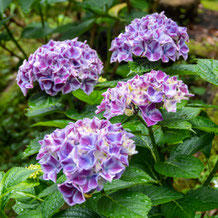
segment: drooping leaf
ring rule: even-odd
[[[194,128],[205,131],[206,132],[218,133],[218,125],[217,125],[212,121],[208,118],[200,116],[199,116],[195,118],[190,120],[189,122],[192,124],[193,128]]]
[[[65,218],[69,217],[70,218],[70,217],[74,218],[72,217],[79,218],[100,218],[100,216],[96,213],[88,209],[79,207],[80,208],[76,208],[72,207],[66,210],[64,210],[60,212],[55,215],[54,214],[54,218]]]
[[[125,191],[122,192],[117,192],[109,196],[103,196],[98,202],[98,206],[99,212],[106,216],[106,217],[121,218],[119,217],[127,218],[131,217],[138,218],[147,217],[148,212],[151,208],[151,202],[149,198],[145,195],[141,193]]]
[[[161,174],[170,177],[190,178],[198,178],[203,169],[203,165],[201,161],[193,156],[185,155],[182,154],[180,155],[170,158],[164,162],[159,162],[155,164],[155,170]]]
[[[36,0],[18,0],[19,5],[20,5],[22,10],[23,10],[24,13],[29,13],[31,8],[31,7],[35,1]]]
[[[172,158],[172,156],[176,156],[182,154],[188,155],[192,155],[206,146],[211,143],[214,137],[214,134],[208,133],[206,133],[200,136],[195,136],[191,138],[186,140],[181,144],[180,144],[173,148],[170,155]]]
[[[52,33],[53,31],[48,25],[47,23],[43,28],[41,24],[42,23],[34,23],[32,24],[31,24],[25,27],[22,32],[21,37],[24,38],[31,39],[35,39],[42,38]]]
[[[200,77],[208,82],[209,82],[215,85],[218,85],[218,60],[206,59],[197,59],[196,72]]]
[[[91,18],[89,19],[78,24],[79,23],[72,23],[61,26],[56,28],[52,33],[61,33],[61,37],[60,38],[61,40],[72,39],[81,35],[85,32],[89,30],[92,26],[95,20],[96,19]]]
[[[104,15],[108,9],[112,6],[114,0],[84,0],[82,4],[82,7],[89,10],[101,15]]]
[[[139,192],[144,194],[150,198],[153,206],[163,204],[169,202],[173,200],[179,199],[183,197],[183,195],[175,190],[164,186],[160,186],[150,185],[146,184],[148,185],[138,185],[130,189],[132,191]]]
[[[0,0],[0,12],[2,15],[5,10],[9,5],[12,1],[13,0]]]
[[[60,97],[56,96],[50,96],[45,94],[39,93],[30,98],[28,102],[29,107],[27,112],[27,116],[32,117],[45,115],[59,111],[62,109],[62,104],[60,103],[61,99]]]
[[[80,89],[79,89],[75,91],[74,90],[73,95],[80,100],[89,104],[92,105],[100,104],[103,98],[102,93],[106,90],[100,90],[102,91],[95,90],[89,95],[88,95],[85,93]]]
[[[109,9],[108,14],[114,17],[118,17],[119,13],[123,8],[127,7],[127,3],[120,3],[116,5]]]
[[[59,128],[63,128],[69,124],[69,122],[73,122],[70,120],[52,120],[50,121],[44,121],[38,122],[32,125],[32,127],[39,126],[55,127]]]

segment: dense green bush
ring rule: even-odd
[[[208,109],[217,110],[217,105],[207,104],[197,99],[183,100],[177,104],[177,112],[167,112],[161,105],[160,109],[164,120],[149,128],[138,111],[133,116],[121,115],[111,119],[111,123],[121,123],[125,130],[134,134],[134,141],[138,154],[133,155],[129,161],[129,165],[120,179],[105,183],[103,189],[85,194],[86,200],[83,204],[70,207],[66,204],[57,186],[65,181],[65,175],[59,172],[56,184],[42,178],[43,171],[35,158],[41,147],[38,141],[43,139],[45,135],[53,132],[55,128],[64,128],[71,122],[87,118],[91,119],[95,116],[96,106],[102,102],[102,93],[108,89],[116,86],[119,81],[127,81],[137,75],[144,75],[152,70],[161,70],[172,76],[177,76],[192,85],[197,79],[217,87],[218,61],[209,59],[196,59],[190,64],[186,62],[172,63],[150,62],[146,59],[134,57],[134,61],[110,65],[111,52],[108,51],[111,46],[111,40],[119,34],[130,21],[137,17],[142,17],[156,9],[156,4],[151,1],[137,0],[124,1],[112,0],[86,0],[82,1],[50,0],[28,0],[8,1],[0,0],[1,25],[0,46],[15,58],[17,65],[14,70],[38,47],[52,39],[61,41],[79,36],[80,41],[87,40],[90,47],[96,49],[104,65],[103,76],[95,86],[94,90],[89,96],[80,89],[65,95],[61,94],[54,96],[47,95],[37,87],[28,93],[28,103],[27,108],[18,86],[14,82],[15,78],[8,78],[11,73],[6,71],[1,83],[1,92],[5,89],[8,82],[13,81],[9,87],[1,96],[0,120],[1,124],[0,134],[1,162],[6,162],[7,158],[15,161],[17,167],[12,167],[15,163],[2,165],[1,170],[10,169],[6,172],[0,170],[0,217],[11,217],[111,217],[195,217],[196,212],[216,209],[218,204],[217,189],[213,188],[211,182],[217,170],[218,165],[216,158],[212,158],[212,169],[208,170],[206,164],[211,157],[212,144],[217,130],[217,125],[213,122],[208,114]],[[201,93],[200,87],[194,84],[193,90],[196,94]],[[21,148],[24,144],[29,144],[23,153]],[[104,120],[103,114],[99,113],[97,117]],[[181,187],[185,183],[185,188]]]

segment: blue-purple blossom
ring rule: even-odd
[[[62,171],[66,176],[66,181],[58,186],[59,189],[67,203],[72,206],[73,205],[83,203],[85,200],[84,193],[90,193],[96,190],[101,190],[105,182],[120,178],[126,167],[129,164],[128,157],[136,153],[134,141],[131,139],[134,135],[125,131],[120,124],[112,124],[107,120],[99,120],[96,116],[92,119],[85,118],[74,123],[71,123],[63,129],[57,129],[53,132],[51,134],[45,135],[44,139],[40,141],[41,147],[37,157],[37,159],[41,165],[43,172],[43,178],[46,180],[51,180],[56,182],[57,174]]]
[[[93,90],[94,85],[96,84],[103,68],[103,65],[97,54],[95,50],[91,49],[88,44],[79,41],[75,38],[71,40],[61,41],[55,41],[51,40],[45,45],[37,49],[34,53],[30,55],[29,59],[24,61],[22,66],[20,66],[17,77],[17,83],[20,87],[24,95],[26,95],[28,90],[33,88],[36,81],[39,83],[41,90],[43,90],[48,94],[53,96],[60,92],[64,94],[71,92],[80,88],[87,94],[90,94]]]
[[[186,60],[188,56],[188,52],[189,50],[186,44],[185,44],[189,39],[186,28],[178,26],[174,21],[166,17],[163,12],[159,14],[156,13],[143,17],[140,19],[136,18],[125,28],[125,32],[121,34],[113,40],[111,46],[110,51],[112,51],[111,62],[132,61],[134,56],[145,57],[150,61],[157,61],[161,59],[163,63],[164,62],[168,62],[170,60],[174,61],[181,56]]]
[[[159,70],[159,71],[152,70],[150,73],[147,73],[142,76],[137,75],[133,78],[125,82],[119,82],[115,88],[110,88],[102,94],[104,98],[100,105],[97,107],[96,114],[104,111],[104,117],[109,119],[115,116],[126,114],[128,117],[139,111],[141,112],[142,117],[147,124],[147,126],[151,126],[156,124],[163,119],[161,113],[156,106],[157,102],[160,106],[161,102],[168,112],[176,112],[176,104],[182,100],[186,100],[193,95],[189,93],[188,88],[182,81],[177,79],[175,76],[171,77],[165,73]]]

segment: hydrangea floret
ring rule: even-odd
[[[93,90],[94,85],[96,84],[103,68],[103,65],[97,54],[95,50],[91,49],[88,44],[79,41],[75,38],[71,40],[61,41],[55,41],[51,40],[45,45],[37,49],[34,53],[30,55],[29,59],[24,61],[24,63],[20,66],[17,77],[17,83],[20,87],[24,95],[26,95],[28,90],[34,88],[34,83],[36,80],[39,84],[42,91],[43,90],[48,94],[53,96],[60,92],[64,94],[71,92],[80,88],[87,94],[90,94]]]
[[[92,119],[85,118],[74,123],[71,123],[63,129],[57,129],[53,132],[45,136],[43,140],[39,141],[41,148],[37,156],[38,159],[43,171],[43,178],[46,180],[51,180],[56,182],[57,175],[61,170],[66,176],[66,181],[58,186],[59,191],[62,193],[65,200],[70,206],[83,203],[85,200],[85,195],[89,194],[96,190],[100,191],[103,187],[103,184],[108,181],[110,182],[114,179],[119,179],[127,166],[128,166],[128,157],[136,153],[134,141],[131,139],[134,135],[125,131],[122,127],[120,123],[112,124],[107,120],[99,120],[96,116]]]
[[[108,120],[109,119],[115,116],[126,114],[128,116],[135,114],[139,111],[141,111],[142,116],[148,127],[156,124],[163,119],[160,111],[157,106],[163,104],[163,107],[169,112],[176,112],[176,104],[182,100],[186,100],[193,95],[189,93],[187,85],[182,82],[184,81],[178,80],[176,76],[171,77],[166,74],[160,70],[158,71],[152,70],[152,71],[141,76],[137,75],[133,78],[125,82],[119,82],[115,88],[109,88],[106,92],[102,94],[104,98],[101,103],[97,108],[96,112],[97,114],[105,110],[104,115]]]
[[[173,62],[181,56],[186,60],[188,56],[189,49],[186,43],[189,39],[187,32],[187,28],[178,26],[174,21],[166,17],[163,12],[159,14],[156,13],[143,17],[140,19],[136,18],[129,25],[125,27],[125,32],[121,34],[113,40],[111,46],[110,51],[112,51],[111,62],[132,61],[134,56],[142,57],[146,57],[150,61],[157,61],[161,59],[163,62],[167,62],[171,59]]]

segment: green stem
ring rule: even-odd
[[[108,70],[110,63],[111,52],[109,51],[111,43],[111,25],[109,25],[107,29],[107,58],[106,62],[105,71],[107,74]]]
[[[6,24],[4,24],[4,26],[8,34],[16,46],[21,52],[24,56],[26,60],[28,58],[26,54],[17,41],[14,37],[12,33]]]
[[[210,173],[208,177],[204,183],[203,185],[206,186],[208,186],[213,178],[214,176],[214,175],[218,169],[218,159],[213,169]]]
[[[44,16],[43,17],[42,9],[40,3],[38,4],[40,17],[42,26],[44,29],[45,25]],[[44,38],[46,43],[48,40],[46,35]]]
[[[0,217],[4,218],[8,218],[8,216],[6,215],[4,211],[0,210]]]
[[[146,128],[148,128],[149,132],[149,134],[151,141],[152,145],[156,160],[154,161],[159,162],[160,160],[159,153],[158,151],[157,144],[156,144],[153,132],[152,127],[148,127],[145,121],[144,120],[139,114],[138,117],[143,124],[144,124]]]

